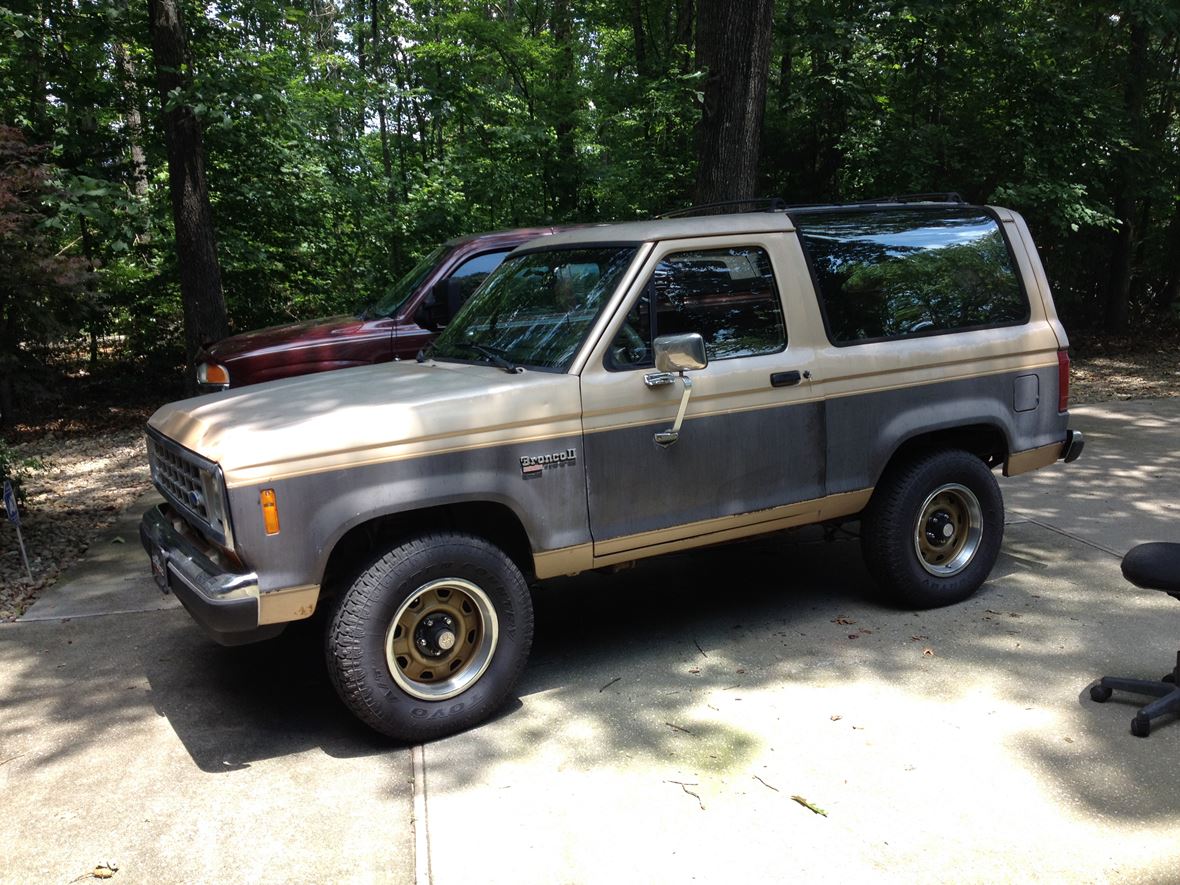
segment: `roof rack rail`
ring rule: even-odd
[[[895,203],[899,204],[924,202],[965,204],[966,202],[958,192],[932,192],[930,193],[896,194],[885,197],[864,200],[854,201],[853,205],[867,204],[890,203]]]
[[[804,209],[825,209],[877,205],[920,203],[943,203],[965,205],[966,201],[958,192],[933,192],[929,193],[899,194],[876,198],[838,202],[802,203],[788,203],[780,197],[755,198],[721,201],[695,205],[659,214],[653,217],[657,219],[683,218],[697,215],[722,214],[715,210],[736,207],[752,207],[738,211],[754,211],[777,212]]]
[[[695,205],[659,214],[654,217],[660,219],[665,219],[686,217],[696,214],[721,214],[714,211],[722,208],[744,206],[757,207],[742,211],[781,211],[787,207],[787,203],[780,197],[769,197],[767,198],[750,198],[713,202]]]

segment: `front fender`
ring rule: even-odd
[[[377,518],[463,502],[492,502],[509,508],[518,518],[535,553],[590,542],[584,467],[580,456],[524,473],[520,458],[537,453],[538,448],[555,451],[580,450],[581,437],[567,437],[536,443],[516,443],[393,461],[289,478],[266,484],[230,490],[239,556],[258,574],[262,592],[289,586],[320,583],[333,547],[351,529]],[[257,494],[263,488],[274,488],[280,519],[280,533],[265,535]]]

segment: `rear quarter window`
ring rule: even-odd
[[[855,210],[796,215],[793,219],[812,269],[830,340],[839,345],[894,339],[1024,323],[1029,319],[1029,304],[998,222],[984,210],[964,209],[859,211]]]

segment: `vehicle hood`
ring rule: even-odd
[[[513,375],[491,366],[448,363],[394,362],[284,379],[163,405],[149,420],[149,426],[183,446],[219,464],[230,487],[343,468],[485,446],[536,440],[581,433],[579,379],[570,375],[528,371]]]
[[[275,326],[233,335],[208,346],[205,351],[217,361],[228,363],[245,354],[255,354],[272,349],[290,349],[293,345],[314,343],[358,334],[373,323],[354,316],[341,315]],[[385,318],[379,318],[377,322],[389,323]]]

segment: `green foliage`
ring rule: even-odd
[[[202,122],[220,263],[234,330],[355,309],[374,300],[440,240],[481,229],[645,217],[686,204],[696,170],[695,132],[707,71],[697,70],[694,47],[712,35],[695,33],[692,0],[416,0],[183,3],[192,59],[192,88],[161,100],[156,91],[144,5],[121,0],[69,4],[0,0],[0,121],[20,130],[46,174],[30,210],[33,248],[4,254],[18,269],[21,318],[11,325],[10,355],[62,336],[113,336],[120,353],[172,373],[180,363],[181,314],[161,118],[164,103],[188,103]],[[1132,316],[1141,323],[1172,315],[1180,274],[1180,5],[1164,0],[1137,0],[1120,8],[1061,0],[947,3],[942,0],[777,0],[761,170],[765,191],[797,203],[862,198],[894,193],[957,190],[969,199],[1011,205],[1029,219],[1067,322],[1098,325],[1111,289],[1110,270],[1118,232],[1132,228]],[[38,271],[30,256],[55,256],[58,270]]]

